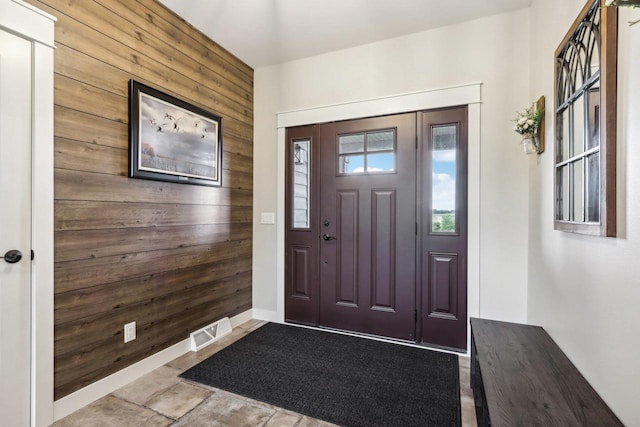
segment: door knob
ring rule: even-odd
[[[322,236],[323,240],[328,241],[332,240],[336,240],[336,237],[329,234],[323,234]]]
[[[5,261],[6,262],[11,264],[19,262],[22,258],[22,253],[18,250],[10,250],[6,252],[4,256],[0,258],[4,259]]]

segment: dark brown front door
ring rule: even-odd
[[[421,286],[420,334],[423,342],[456,349],[466,349],[467,317],[467,120],[467,107],[420,113],[421,150],[420,161],[422,197],[421,210],[420,268]]]
[[[467,107],[447,109],[298,127],[287,129],[286,162],[286,211],[285,319],[289,321],[390,337],[457,349],[466,349],[467,311]]]
[[[319,323],[324,326],[415,341],[415,309],[416,169],[416,113],[392,116],[333,123],[322,126],[320,130],[320,236],[320,290]]]

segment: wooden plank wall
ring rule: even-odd
[[[55,63],[55,400],[62,397],[188,337],[189,332],[222,317],[235,315],[251,307],[253,80],[253,70],[154,0],[28,0],[31,4],[57,17]],[[214,188],[131,179],[127,178],[128,81],[132,78],[223,116],[223,188]],[[136,320],[138,339],[127,344],[123,344],[123,325]]]

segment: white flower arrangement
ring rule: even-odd
[[[523,135],[527,135],[532,137],[536,135],[542,119],[543,114],[542,110],[538,110],[535,105],[533,105],[524,111],[524,113],[517,112],[517,116],[515,120],[515,124],[513,130],[519,134]]]

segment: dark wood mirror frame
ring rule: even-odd
[[[605,6],[606,0],[589,0],[578,16],[555,52],[556,63],[555,74],[554,132],[556,145],[554,164],[554,229],[563,231],[600,236],[616,236],[616,137],[617,115],[616,109],[617,99],[617,30],[618,20],[616,8]],[[566,183],[564,177],[559,177],[559,173],[563,173],[562,167],[572,166],[566,171],[572,173],[574,165],[587,159],[586,155],[577,161],[563,158],[562,148],[563,126],[562,121],[558,117],[567,108],[567,103],[571,104],[580,98],[585,92],[578,91],[566,101],[561,99],[559,81],[563,66],[567,66],[564,55],[576,36],[591,24],[585,23],[585,19],[595,8],[599,8],[600,17],[599,34],[599,74],[600,94],[599,117],[597,121],[599,126],[599,150],[594,151],[599,157],[598,203],[599,207],[598,220],[589,220],[585,212],[583,220],[575,220],[573,204],[571,198],[575,189],[572,177]],[[562,185],[568,185],[571,196],[567,197],[571,213],[567,219],[563,213],[564,203],[563,199],[564,191]],[[582,195],[583,213],[587,202],[585,197],[587,181],[583,179]],[[583,133],[587,123],[583,123]],[[583,161],[583,178],[585,174]],[[589,85],[584,81],[584,87]]]

